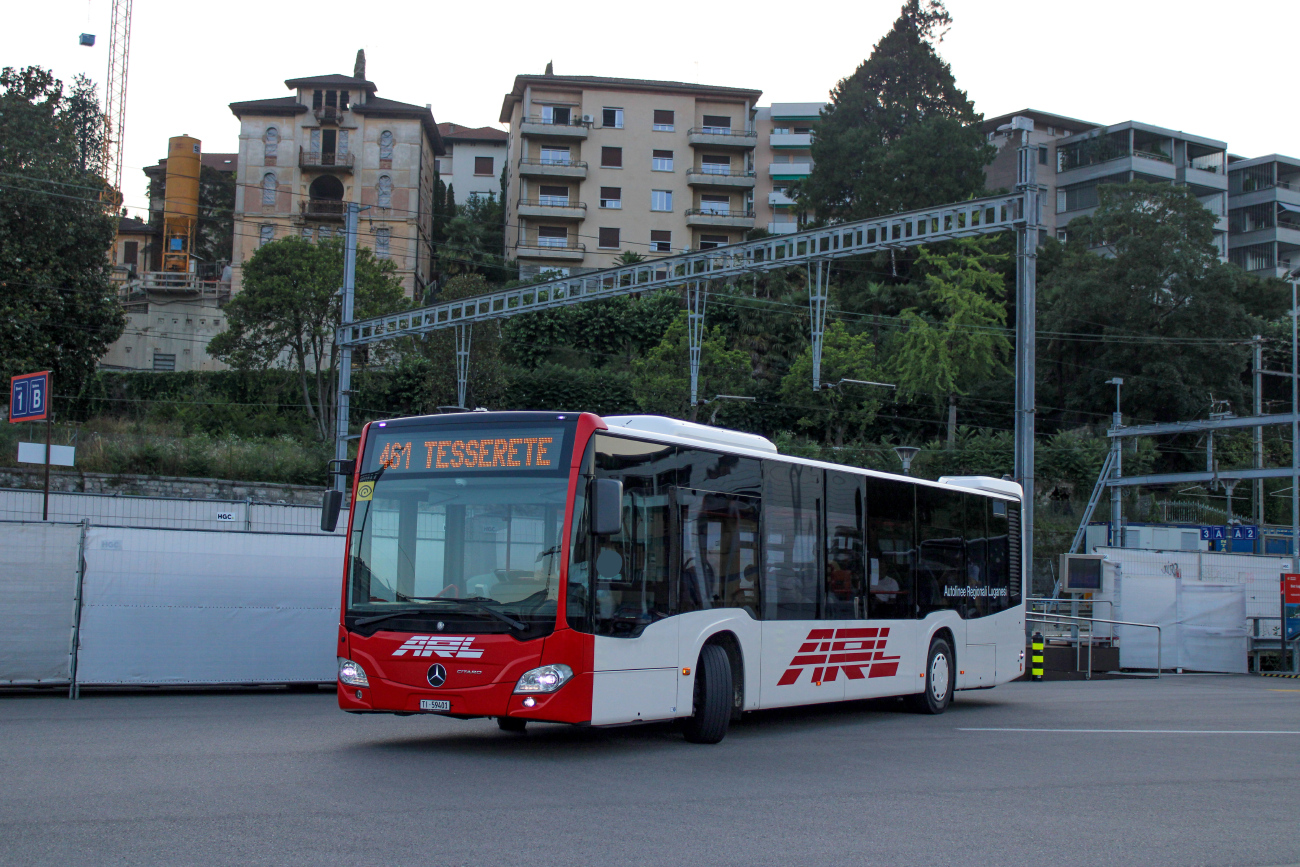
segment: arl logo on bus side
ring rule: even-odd
[[[791,685],[796,683],[805,668],[811,668],[811,683],[834,682],[841,668],[848,680],[895,676],[899,665],[899,656],[885,656],[884,652],[890,629],[886,628],[872,628],[812,629],[777,684]]]
[[[395,657],[403,656],[410,650],[412,657],[428,657],[434,655],[445,658],[479,658],[483,656],[483,650],[470,648],[475,639],[473,636],[439,636],[417,635],[410,638],[391,655]]]

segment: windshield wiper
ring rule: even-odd
[[[528,625],[488,606],[487,602],[494,601],[483,597],[466,597],[462,598],[444,597],[420,597],[397,594],[398,598],[403,601],[412,601],[435,602],[456,605],[468,604],[494,618],[503,622],[520,631],[527,631]]]
[[[422,608],[418,609],[406,609],[388,612],[356,620],[353,625],[359,627],[389,619],[412,614],[432,613],[429,609]]]

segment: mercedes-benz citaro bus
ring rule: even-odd
[[[899,695],[920,712],[942,713],[958,690],[992,687],[1021,676],[1024,664],[1019,485],[986,477],[947,478],[934,482],[777,454],[772,442],[759,436],[654,416],[607,417],[587,413],[478,412],[372,421],[363,431],[353,475],[338,651],[338,705],[352,713],[439,714],[460,719],[491,717],[506,731],[521,732],[530,720],[600,726],[680,719],[688,741],[716,743],[743,711]]]

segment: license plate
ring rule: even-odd
[[[420,709],[423,711],[450,711],[450,702],[447,700],[434,700],[422,699],[420,702]]]

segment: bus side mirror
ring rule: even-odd
[[[325,491],[322,504],[321,519],[320,527],[322,531],[332,533],[336,529],[343,499],[343,491],[331,489]]]
[[[621,481],[610,479],[597,479],[593,482],[591,494],[591,531],[594,535],[603,536],[615,535],[621,531],[621,510],[623,486]]]

